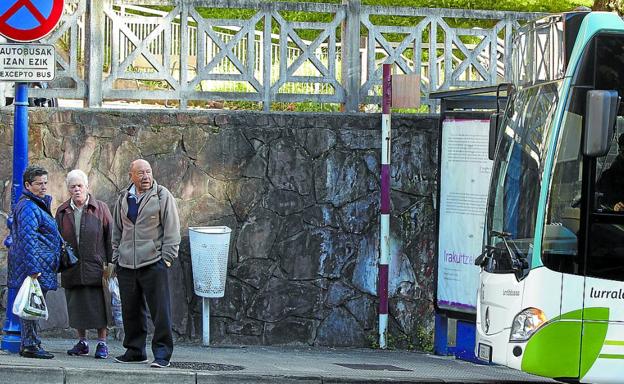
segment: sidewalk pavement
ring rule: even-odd
[[[113,357],[125,352],[120,342],[114,341],[109,342],[110,356],[107,360],[97,360],[93,358],[95,343],[90,341],[90,355],[78,357],[68,356],[65,351],[72,347],[76,340],[43,338],[43,347],[56,355],[52,360],[29,359],[0,351],[0,383],[59,384],[81,384],[102,383],[113,384],[166,383],[187,384],[236,383],[322,384],[339,383],[515,383],[523,382],[544,383],[555,382],[499,366],[485,366],[457,360],[451,357],[443,357],[408,351],[389,351],[385,350],[278,346],[203,347],[195,344],[176,344],[170,368],[150,368],[148,364],[125,364],[115,363]],[[152,357],[148,350],[148,359]]]

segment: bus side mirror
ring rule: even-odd
[[[499,127],[499,124],[502,118],[503,114],[502,112],[496,112],[498,113],[493,113],[490,117],[489,133],[488,154],[489,159],[492,160],[494,159]]]
[[[584,136],[583,155],[591,157],[597,157],[606,155],[609,151],[620,98],[616,90],[592,90],[587,93],[586,101],[585,128]]]

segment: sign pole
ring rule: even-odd
[[[11,198],[11,214],[7,220],[10,235],[3,241],[8,250],[8,268],[11,268],[11,245],[13,241],[11,231],[15,206],[21,195],[23,183],[23,174],[28,164],[28,82],[47,81],[54,79],[55,54],[53,45],[15,44],[2,44],[0,48],[0,80],[15,81],[14,116],[13,168]],[[64,0],[1,0],[0,5],[0,34],[13,42],[29,43],[45,38],[58,24],[64,12]],[[6,317],[0,349],[15,353],[19,351],[21,342],[20,321],[13,313],[12,309],[18,288],[8,288]]]
[[[391,123],[392,85],[391,64],[383,64],[382,93],[382,132],[381,155],[381,172],[380,243],[380,252],[378,285],[379,303],[379,348],[386,349],[388,317],[388,284],[390,253],[390,173]]]
[[[14,129],[13,152],[13,167],[11,197],[11,214],[7,220],[7,226],[11,232],[13,220],[13,211],[22,192],[23,180],[23,174],[28,164],[28,87],[26,83],[15,83],[14,112]],[[15,353],[19,352],[21,341],[21,332],[19,318],[13,313],[12,309],[18,288],[9,288],[7,297],[6,318],[3,330],[4,333],[1,344],[1,349],[10,352]],[[13,240],[10,232],[3,244],[9,249],[8,258],[12,258],[10,248]]]

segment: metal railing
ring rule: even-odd
[[[343,0],[344,4],[296,3],[244,0],[66,0],[66,8],[60,26],[44,42],[57,45],[57,76],[48,88],[33,90],[32,96],[83,100],[86,106],[98,107],[106,100],[116,99],[139,100],[165,100],[182,108],[214,100],[252,101],[268,111],[275,102],[306,102],[343,104],[347,111],[356,112],[364,104],[379,104],[381,97],[381,64],[394,63],[395,73],[421,74],[421,101],[432,108],[436,102],[427,98],[430,92],[457,88],[489,85],[511,80],[511,40],[513,31],[541,14],[511,12],[362,6],[360,0]],[[243,11],[238,19],[216,19],[204,16],[206,8]],[[314,14],[324,21],[310,22],[293,21],[292,12]],[[406,26],[383,25],[381,15],[407,20]],[[166,11],[156,9],[152,6],[168,6]]]

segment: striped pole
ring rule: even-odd
[[[391,74],[391,64],[383,64],[382,95],[382,137],[381,160],[381,196],[380,239],[379,282],[378,290],[379,298],[379,345],[381,349],[386,349],[387,330],[388,320],[388,266],[390,258],[390,167],[391,129],[391,117],[390,112],[392,99]]]

